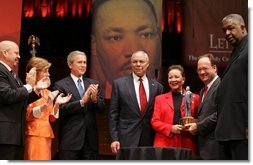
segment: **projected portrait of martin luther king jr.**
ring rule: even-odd
[[[111,95],[111,84],[114,79],[131,74],[130,60],[132,53],[143,49],[149,55],[150,63],[148,71],[148,76],[151,78],[157,78],[161,65],[161,42],[160,17],[158,18],[156,13],[162,10],[162,1],[158,0],[93,0],[92,19],[92,32],[90,76],[99,81],[102,85],[106,99],[110,99]]]

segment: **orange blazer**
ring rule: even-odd
[[[173,100],[172,96],[172,92],[171,92],[157,96],[155,100],[154,111],[151,121],[152,126],[156,132],[154,143],[155,148],[156,147],[170,147],[187,148],[192,149],[193,153],[195,154],[197,153],[197,149],[195,139],[194,135],[193,137],[189,132],[184,131],[180,134],[175,134],[171,132],[172,126],[173,126],[174,110]],[[200,96],[196,94],[193,94],[193,99],[191,103],[192,110],[191,113],[192,117],[197,117],[198,108]],[[183,96],[180,110],[181,112],[181,117],[185,116],[184,105],[184,98]]]
[[[37,106],[42,105],[47,102],[48,95],[50,92],[49,90],[45,89],[46,90],[42,90],[41,93],[42,97],[34,102],[28,105],[26,116],[26,123],[27,121],[26,130],[26,135],[34,135],[42,137],[45,137],[54,138],[54,134],[52,128],[50,124],[50,122],[54,122],[56,120],[53,116],[52,118],[51,112],[53,109],[53,105],[48,106],[42,113],[42,117],[40,118],[35,118],[33,115],[33,111],[32,109]]]

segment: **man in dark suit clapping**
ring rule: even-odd
[[[21,160],[25,158],[23,152],[24,148],[25,126],[25,115],[27,104],[32,102],[39,98],[39,93],[40,89],[47,88],[50,84],[49,78],[43,78],[35,87],[36,73],[36,68],[32,68],[26,75],[26,84],[23,84],[14,72],[19,63],[20,56],[19,52],[19,48],[17,44],[12,41],[5,40],[0,42],[0,160]]]
[[[98,81],[85,77],[84,77],[87,67],[87,57],[84,52],[78,51],[72,51],[67,58],[67,62],[69,67],[71,71],[70,75],[55,83],[54,90],[58,90],[66,95],[71,92],[72,96],[70,101],[60,107],[59,118],[59,159],[72,160],[92,160],[97,159],[98,151],[98,135],[96,121],[96,113],[99,112],[101,113],[104,112],[104,105],[105,105],[103,96],[101,92],[100,86]]]

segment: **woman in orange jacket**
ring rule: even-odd
[[[54,134],[50,122],[54,122],[58,118],[59,114],[59,105],[65,103],[69,101],[72,95],[70,95],[63,97],[63,94],[59,94],[59,91],[55,91],[51,92],[48,88],[40,91],[39,96],[40,94],[41,98],[30,104],[28,106],[26,114],[26,128],[25,135],[26,133],[25,149],[25,153],[24,160],[51,160],[51,145]],[[30,70],[32,68],[36,67],[36,83],[43,78],[48,78],[50,83],[49,75],[50,77],[49,70],[51,64],[45,59],[37,57],[32,57],[29,61],[26,67],[26,70]],[[55,99],[55,104],[54,102]]]

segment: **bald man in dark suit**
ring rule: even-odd
[[[26,79],[27,84],[23,84],[19,78],[14,74],[14,70],[18,65],[20,57],[19,52],[19,48],[17,44],[12,41],[5,40],[0,42],[0,160],[21,160],[25,158],[23,153],[24,149],[25,127],[25,115],[27,104],[32,102],[39,98],[39,91],[40,85],[37,84],[36,90],[34,86],[36,78],[36,68],[31,69],[27,74]],[[44,79],[39,83],[46,88],[49,86],[48,79]]]

